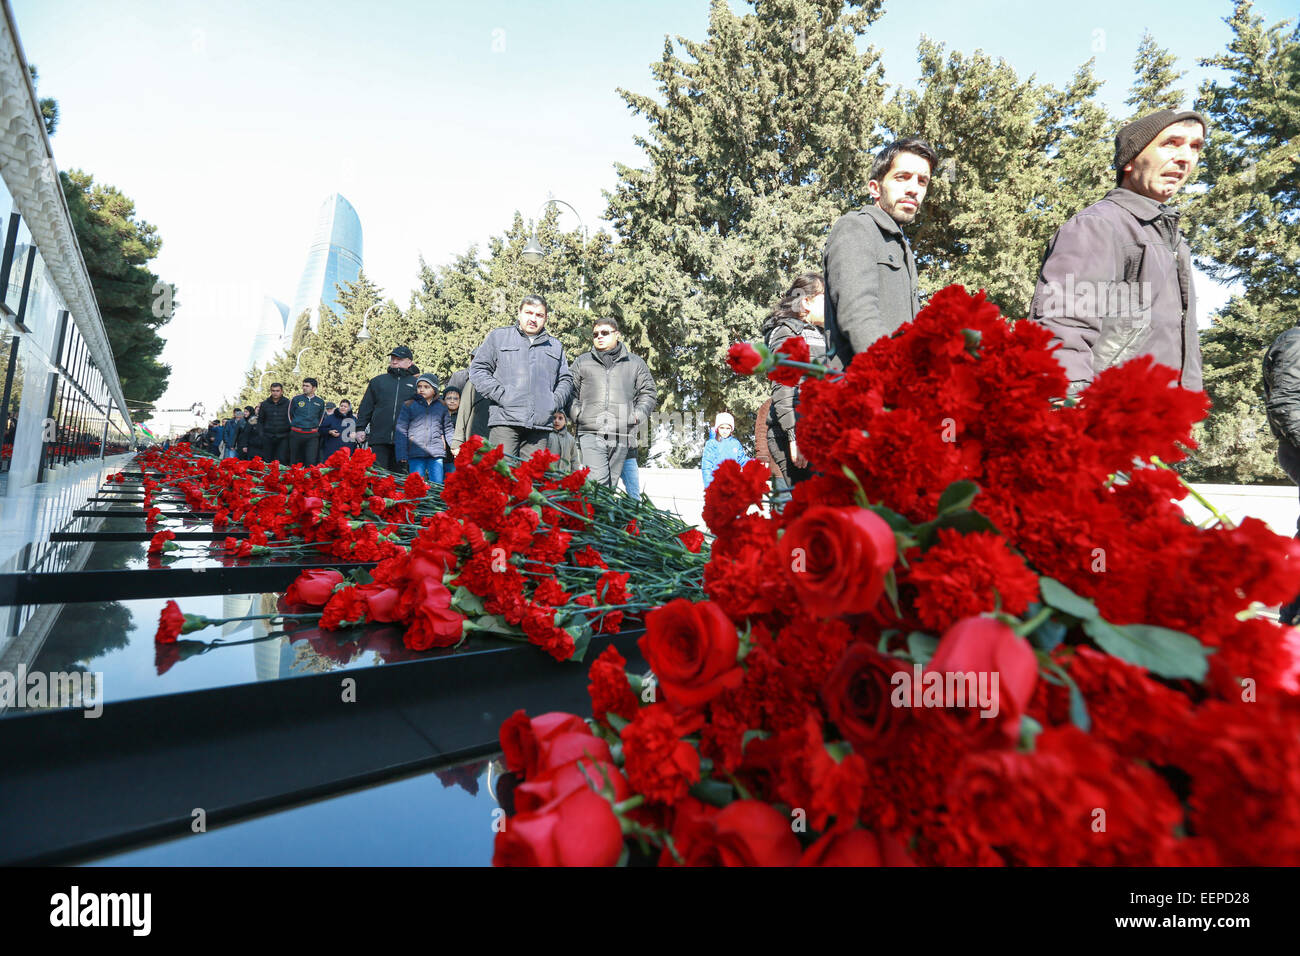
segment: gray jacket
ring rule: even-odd
[[[477,350],[470,368],[470,381],[478,393],[495,403],[489,414],[489,426],[509,426],[532,429],[551,429],[554,411],[567,407],[573,388],[572,376],[561,343],[543,329],[530,344],[529,338],[517,325],[492,330]]]
[[[918,310],[916,264],[909,245],[898,224],[875,204],[841,216],[832,229],[823,258],[823,272],[826,286],[825,303],[825,326],[831,351],[846,367],[854,355],[865,350],[876,340],[889,335],[914,318]]]
[[[1061,226],[1047,247],[1028,315],[1051,331],[1060,346],[1056,353],[1070,380],[1070,396],[1087,387],[1101,371],[1140,355],[1151,355],[1156,362],[1179,370],[1178,385],[1191,390],[1202,389],[1202,368],[1189,247],[1178,227],[1178,211],[1126,189],[1114,189]]]
[[[572,367],[573,381],[572,416],[579,434],[601,434],[633,446],[637,444],[637,425],[648,422],[656,407],[656,385],[645,361],[633,354],[620,342],[616,349],[604,359],[594,349],[579,356]]]

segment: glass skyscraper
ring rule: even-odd
[[[283,336],[285,343],[291,337],[299,317],[307,310],[311,313],[310,325],[314,332],[319,326],[319,307],[322,302],[332,308],[337,308],[337,285],[342,282],[356,282],[362,266],[362,228],[355,208],[343,197],[336,193],[326,199],[320,210],[316,229],[305,266],[289,313]]]
[[[263,300],[257,331],[254,337],[247,368],[251,370],[269,363],[280,349],[287,333],[286,328],[288,324],[288,305],[267,295]]]

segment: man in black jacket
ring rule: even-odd
[[[376,456],[376,465],[390,471],[394,470],[396,463],[394,452],[396,420],[402,404],[416,396],[416,379],[421,372],[414,364],[412,351],[406,346],[398,346],[391,351],[389,367],[386,372],[371,379],[359,407],[356,422],[357,433],[368,431],[369,446]]]
[[[590,469],[589,480],[613,488],[618,484],[626,458],[637,443],[636,431],[640,425],[648,422],[656,404],[656,385],[646,363],[621,344],[617,321],[612,318],[600,318],[593,325],[593,348],[576,359],[572,368],[573,384],[573,417],[577,427],[582,465]]]
[[[901,227],[911,223],[920,211],[937,161],[936,151],[924,140],[909,137],[889,145],[875,158],[867,187],[875,203],[844,215],[833,226],[822,261],[825,280],[825,323],[831,348],[829,355],[837,358],[846,369],[855,354],[865,351],[875,340],[891,335],[918,312],[917,270],[912,251]]]
[[[1300,485],[1300,325],[1287,330],[1277,337],[1267,351],[1263,361],[1263,377],[1266,413],[1271,430],[1278,441],[1278,460],[1281,467],[1293,481]],[[1280,610],[1280,621],[1285,624],[1292,624],[1300,614],[1300,595]],[[1298,521],[1296,538],[1300,538],[1300,521]]]
[[[289,461],[290,401],[283,396],[283,383],[275,382],[270,389],[270,397],[261,403],[258,410],[259,429],[262,442],[262,455],[267,462],[274,460],[287,465]]]

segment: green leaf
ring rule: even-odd
[[[1208,655],[1213,652],[1191,635],[1157,626],[1137,624],[1121,627],[1110,623],[1099,617],[1084,621],[1083,629],[1104,651],[1165,678],[1178,679],[1184,678],[1202,681],[1208,668]]]
[[[622,731],[630,722],[623,718],[615,712],[610,711],[605,714],[605,720],[614,731],[620,735]]]
[[[1072,723],[1084,732],[1089,732],[1091,728],[1091,722],[1084,697],[1073,680],[1068,680],[1069,694],[1069,715]]]
[[[724,807],[733,801],[735,797],[735,792],[732,786],[724,782],[707,778],[690,787],[688,793],[705,803],[719,807]]]
[[[967,480],[958,480],[949,485],[940,496],[937,511],[938,515],[967,510],[980,491],[979,487],[975,482]]]
[[[867,506],[872,511],[888,524],[890,528],[898,532],[911,533],[915,526],[904,516],[881,504]]]
[[[842,470],[844,474],[854,485],[856,489],[855,494],[856,503],[861,507],[866,508],[870,507],[869,501],[862,486],[860,481],[854,473],[847,465],[843,465]]]
[[[1080,596],[1058,581],[1049,577],[1041,577],[1040,588],[1044,603],[1075,618],[1085,621],[1096,619],[1099,613],[1093,602]]]
[[[563,629],[574,638],[575,649],[569,661],[582,662],[589,646],[592,635],[590,628],[584,626],[583,628],[571,627]]]
[[[1023,714],[1021,718],[1019,741],[1020,750],[1033,753],[1036,743],[1036,738],[1043,730],[1042,725],[1029,715]]]
[[[466,587],[462,585],[457,588],[452,597],[452,606],[466,615],[482,615],[485,610],[481,599]]]
[[[907,643],[909,654],[914,662],[926,665],[932,658],[939,642],[937,637],[918,631],[912,631],[907,638]]]
[[[742,754],[749,741],[756,739],[766,739],[772,735],[769,732],[757,729],[751,729],[744,732],[742,739]]]

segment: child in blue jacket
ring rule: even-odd
[[[723,461],[730,459],[735,461],[742,467],[750,460],[739,440],[734,437],[734,417],[728,413],[719,413],[715,421],[715,436],[707,441],[703,454],[701,465],[705,489],[712,482],[715,471]]]
[[[428,480],[441,484],[444,480],[444,458],[453,436],[454,425],[446,406],[437,400],[440,381],[436,374],[426,373],[419,376],[416,383],[417,397],[405,402],[398,415],[395,434],[395,457],[397,461],[407,461],[409,473],[418,473]]]

